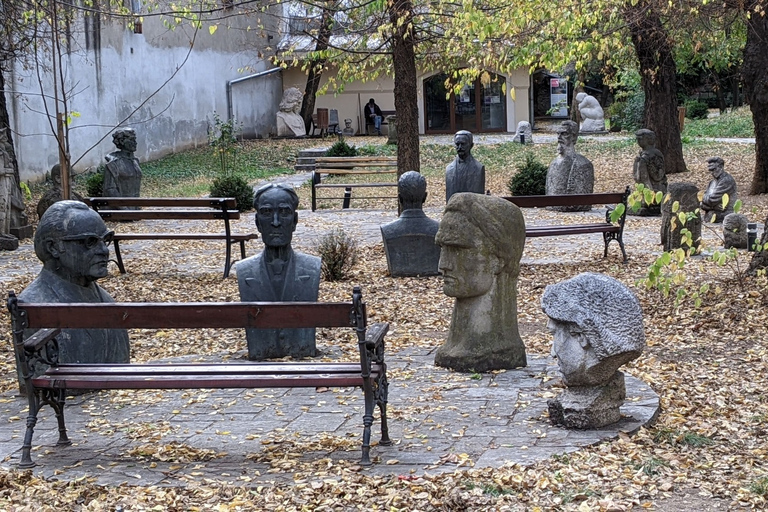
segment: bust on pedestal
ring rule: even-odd
[[[294,251],[291,246],[292,237],[298,221],[298,196],[291,186],[280,184],[268,184],[258,189],[254,195],[255,221],[265,247],[262,253],[245,259],[235,264],[241,301],[294,302],[316,302],[318,298],[321,261],[319,257]],[[277,329],[247,328],[246,333],[249,360],[259,360],[289,356],[295,358],[316,356],[315,328]]]

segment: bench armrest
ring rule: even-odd
[[[61,333],[61,329],[57,328],[43,328],[28,337],[24,342],[24,350],[28,352],[37,352],[50,341],[52,340]]]
[[[388,331],[389,327],[389,322],[383,322],[381,323],[376,323],[368,326],[366,334],[366,347],[369,349],[375,349],[380,346],[383,348],[384,342],[384,338]]]

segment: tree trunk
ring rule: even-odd
[[[755,132],[755,167],[749,194],[754,195],[768,192],[768,42],[768,19],[754,12],[747,22],[747,40],[745,45],[743,62],[741,70],[745,100],[749,105],[752,112]]]
[[[388,9],[393,30],[392,43],[394,74],[394,99],[396,114],[397,135],[398,176],[407,171],[420,171],[420,152],[418,126],[418,87],[415,57],[413,19],[413,5],[411,0],[390,0]]]
[[[641,82],[645,94],[644,119],[644,127],[653,131],[657,140],[657,147],[664,156],[664,168],[668,175],[687,171],[682,151],[682,145],[678,120],[676,82],[676,69],[670,40],[659,16],[648,1],[640,0],[636,5],[625,7],[624,15],[629,27],[633,44],[640,64]]]
[[[326,58],[311,60],[308,71],[307,81],[300,111],[300,115],[304,121],[307,134],[310,133],[313,112],[315,108],[316,96],[319,86],[323,69],[327,61]],[[315,51],[322,51],[328,48],[333,26],[333,13],[331,9],[327,8],[323,8],[321,20],[321,24],[316,41]]]

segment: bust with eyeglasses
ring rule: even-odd
[[[57,202],[50,206],[40,219],[34,238],[34,250],[44,265],[38,276],[19,296],[19,301],[31,303],[81,303],[114,302],[113,298],[95,282],[108,274],[109,248],[114,232],[109,230],[99,215],[80,201],[65,200]],[[129,363],[130,347],[127,331],[123,329],[65,329],[59,339],[60,363]]]
[[[265,246],[263,253],[245,259],[237,263],[236,269],[240,299],[244,301],[293,302],[316,302],[318,298],[321,261],[319,257],[294,251],[291,246],[292,237],[297,225],[299,197],[291,186],[282,184],[268,184],[258,189],[254,194],[255,222]],[[265,329],[247,328],[248,359],[257,360],[286,357],[311,357],[316,355],[315,328],[293,329]]]

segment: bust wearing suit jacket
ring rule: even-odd
[[[298,219],[298,196],[290,186],[269,183],[255,192],[254,201],[256,225],[266,247],[261,254],[240,261],[236,266],[240,299],[244,301],[291,302],[316,302],[318,298],[321,260],[317,257],[293,251],[290,244]],[[246,333],[248,345],[248,356],[250,360],[259,360],[289,356],[294,357],[310,357],[316,355],[315,328],[291,329],[267,329],[247,328]]]

